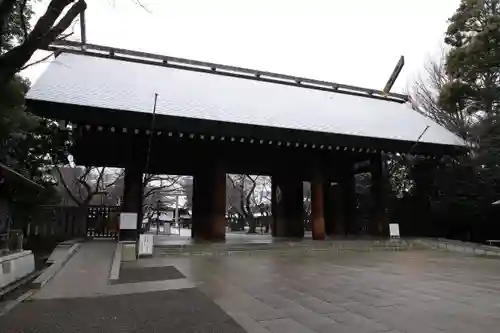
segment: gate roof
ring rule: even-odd
[[[154,93],[159,94],[156,109],[157,117],[161,118],[203,121],[227,124],[247,125],[262,130],[267,128],[295,132],[331,134],[357,137],[366,140],[387,140],[410,143],[418,141],[425,144],[455,147],[465,146],[463,140],[425,116],[413,110],[400,94],[383,95],[381,92],[324,82],[291,77],[258,71],[244,73],[230,67],[191,61],[188,67],[168,60],[133,57],[120,57],[113,54],[64,51],[60,53],[27,94],[28,101],[45,107],[37,107],[35,112],[43,115],[75,122],[99,123],[100,115],[106,113],[102,118],[122,126],[132,127],[136,124],[133,117],[122,117],[127,114],[152,116]],[[75,109],[63,106],[76,106],[84,108]],[[199,64],[213,67],[205,68]]]

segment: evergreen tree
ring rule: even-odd
[[[500,112],[500,0],[462,0],[459,7],[455,13],[449,20],[450,24],[447,30],[445,41],[451,48],[446,60],[446,70],[452,80],[443,87],[440,96],[440,104],[447,112],[460,112],[465,110],[469,114],[484,113],[489,116]]]
[[[54,163],[65,160],[66,147],[69,143],[68,132],[58,130],[58,124],[51,120],[38,117],[30,113],[26,107],[24,97],[29,88],[30,81],[15,74],[11,79],[6,82],[0,89],[0,162],[13,168],[27,177],[45,185],[49,185],[49,180],[45,177]],[[29,22],[33,13],[31,7],[31,1],[15,0],[12,9],[4,19],[0,35],[0,55],[6,54],[20,45],[27,34],[31,29]],[[30,194],[17,192],[16,199],[26,196]],[[3,1],[3,5],[10,1]]]

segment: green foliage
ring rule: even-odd
[[[500,0],[462,0],[459,7],[453,16],[449,19],[450,24],[446,33],[445,41],[451,48],[446,60],[446,72],[453,79],[444,86],[440,95],[440,104],[447,112],[457,112],[465,110],[471,115],[480,111],[487,114],[498,113],[500,105]]]
[[[431,110],[425,110],[437,119],[453,119],[452,126],[445,126],[472,144],[469,154],[446,159],[433,160],[411,159],[405,165],[408,178],[413,184],[399,202],[400,221],[412,219],[416,234],[451,237],[480,241],[492,237],[500,237],[500,226],[493,211],[492,202],[500,199],[500,23],[500,0],[462,0],[457,10],[449,20],[449,26],[446,32],[445,41],[449,48],[445,57],[444,72],[439,66],[433,68],[431,81],[432,87],[424,87],[424,106],[432,106]],[[399,179],[396,171],[393,178],[400,184],[406,177]],[[408,210],[413,213],[408,217]]]
[[[474,216],[480,220],[493,202],[499,198],[500,168],[500,123],[497,115],[500,110],[500,0],[462,0],[458,9],[450,19],[445,41],[451,48],[446,60],[446,70],[452,79],[450,83],[444,86],[440,94],[440,104],[448,112],[465,112],[470,115],[480,113],[487,115],[474,125],[480,146],[471,151],[471,156],[462,157],[449,166],[440,179],[438,187],[445,196],[441,196],[443,200],[434,199],[457,211],[461,211],[464,216]]]
[[[32,9],[32,1],[17,0],[12,11],[9,14],[2,30],[2,34],[0,40],[0,55],[10,50],[25,39],[25,29],[29,32],[30,26],[30,21],[34,13]],[[26,3],[23,10],[22,6],[24,2]],[[23,16],[20,15],[21,11],[23,11]]]
[[[65,160],[65,155],[69,141],[68,132],[59,131],[57,124],[50,120],[41,118],[29,113],[25,106],[24,95],[28,89],[29,82],[17,75],[0,93],[0,162],[5,164],[23,173],[30,178],[40,182],[45,183],[44,175],[50,170],[51,165]]]
[[[500,123],[494,116],[483,121],[478,125],[481,129],[480,139],[481,145],[469,154],[452,158],[437,160],[414,159],[409,167],[410,177],[415,184],[403,199],[410,205],[413,216],[407,216],[406,219],[414,219],[413,223],[421,228],[416,233],[428,236],[441,236],[458,238],[477,241],[483,241],[487,238],[500,236],[500,228],[496,227],[496,217],[492,215],[492,203],[500,198]],[[499,234],[492,235],[493,231]]]
[[[2,86],[0,90],[0,161],[46,187],[43,195],[35,194],[28,188],[21,187],[8,196],[13,202],[22,203],[30,203],[51,200],[57,197],[51,187],[53,182],[46,176],[54,163],[59,163],[66,160],[65,154],[69,141],[68,132],[59,131],[57,124],[51,120],[38,117],[30,113],[26,107],[24,97],[29,88],[30,82],[17,75]],[[7,52],[22,42],[30,28],[30,21],[33,14],[31,1],[18,0],[9,14],[1,31],[0,46],[0,54]]]
[[[16,164],[15,153],[17,143],[25,138],[27,134],[38,124],[25,112],[24,101],[24,95],[28,88],[28,82],[19,77],[15,77],[0,92],[0,160],[6,164],[11,165]]]

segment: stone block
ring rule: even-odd
[[[122,242],[120,242],[122,248],[121,255],[121,261],[124,262],[134,261],[137,260],[137,247],[136,242],[126,241]]]
[[[23,251],[19,252],[0,257],[0,289],[32,273],[35,269],[34,264],[34,257],[31,251]]]

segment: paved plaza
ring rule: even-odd
[[[352,252],[340,253],[320,252],[301,255],[269,252],[248,256],[222,256],[153,259],[140,263],[146,265],[174,265],[227,312],[249,332],[474,332],[491,332],[500,327],[500,260],[435,251],[413,250],[398,252]]]
[[[416,249],[403,251],[289,251],[281,249],[265,251],[234,253],[230,255],[177,255],[157,256],[126,265],[127,269],[142,269],[166,280],[143,278],[143,282],[110,284],[107,280],[112,259],[113,245],[104,243],[86,243],[66,265],[60,273],[29,301],[19,305],[0,319],[1,332],[116,332],[120,331],[151,332],[249,332],[253,333],[364,332],[496,332],[500,326],[500,261],[496,259],[448,252]],[[133,277],[140,280],[141,273],[137,271]],[[89,260],[98,253],[100,257]]]

